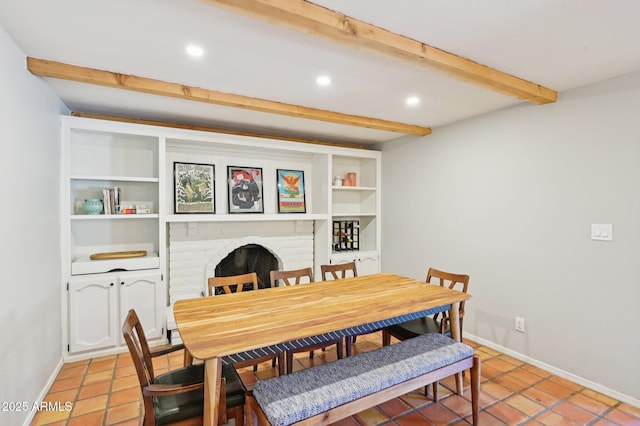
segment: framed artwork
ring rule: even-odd
[[[263,198],[263,191],[262,168],[256,168],[227,166],[228,192],[228,213],[264,213]]]
[[[205,164],[174,162],[174,212],[177,214],[185,213],[196,214],[210,214],[215,213],[215,166],[211,164]]]
[[[305,192],[304,175],[304,171],[277,169],[278,212],[279,213],[306,213]]]

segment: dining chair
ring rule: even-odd
[[[299,285],[304,282],[309,283],[313,283],[313,272],[311,268],[304,268],[295,270],[275,271],[270,271],[270,283],[272,288],[277,286],[281,282],[284,286]],[[286,369],[288,374],[293,371],[293,354],[297,353],[309,351],[309,357],[313,358],[314,354],[314,350],[319,349],[324,350],[328,347],[335,344],[337,352],[337,359],[343,359],[343,339],[337,339],[332,341],[312,344],[306,344],[302,345],[298,348],[286,351]]]
[[[144,415],[143,426],[164,425],[203,416],[204,400],[204,363],[192,365],[189,357],[184,358],[190,363],[181,368],[156,376],[152,359],[178,350],[186,350],[183,345],[150,349],[141,323],[134,309],[130,309],[126,317],[122,329],[122,333],[134,363],[138,377],[143,399]],[[229,417],[235,418],[235,425],[244,425],[244,410],[246,389],[233,365],[223,365],[222,372],[219,424],[226,424]]]
[[[303,284],[303,282],[308,283],[313,282],[313,270],[309,267],[295,270],[275,270],[270,272],[270,284],[272,288],[278,286],[281,281],[284,286]]]
[[[227,294],[238,292],[241,292],[246,289],[251,290],[258,290],[258,280],[257,275],[254,271],[250,273],[223,277],[217,276],[208,278],[208,292],[209,296],[222,293]]]
[[[208,283],[208,296],[228,294],[245,291],[245,289],[258,290],[258,278],[255,272],[243,274],[223,277],[209,277],[207,281]],[[242,355],[245,360],[234,362],[235,367],[240,368],[248,366],[253,366],[253,370],[257,371],[258,365],[263,362],[271,361],[273,367],[278,366],[279,374],[285,374],[285,354],[281,352],[274,354],[270,354],[262,356],[255,356],[249,353]]]
[[[350,276],[357,277],[357,270],[355,262],[351,262],[335,264],[329,264],[321,265],[322,280],[326,281],[330,279],[337,280],[346,278]]]
[[[384,328],[382,332],[382,340],[383,346],[389,345],[392,336],[399,340],[405,340],[429,333],[438,333],[450,335],[450,328],[449,313],[445,311],[432,316],[428,316],[419,318],[409,321]],[[429,284],[437,284],[441,286],[467,293],[469,282],[469,276],[464,274],[456,274],[443,271],[433,268],[429,268],[425,282]],[[462,338],[463,322],[465,301],[461,301],[459,307],[459,318],[460,338]],[[438,383],[433,384],[434,401],[437,400]],[[425,386],[425,395],[428,389]]]
[[[355,262],[351,262],[334,264],[329,264],[321,265],[321,272],[323,281],[344,279],[350,277],[357,277],[357,268]],[[348,357],[352,355],[353,343],[354,345],[358,336],[346,336],[344,345],[346,350],[346,356]],[[362,334],[368,334],[367,332]]]

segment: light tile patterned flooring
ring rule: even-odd
[[[483,346],[467,341],[483,359],[479,424],[483,426],[506,425],[590,425],[596,426],[640,425],[640,409],[618,401]],[[130,356],[124,353],[64,365],[46,398],[49,402],[73,402],[72,411],[39,411],[31,425],[81,426],[102,425],[142,425],[142,413],[139,384]],[[463,398],[450,391],[454,388],[452,380],[445,380],[440,387],[440,403],[435,403],[425,397],[420,389],[338,422],[335,426],[394,425],[400,426],[421,425],[467,425],[471,422],[468,386]],[[297,354],[295,370],[335,359],[335,349],[329,349],[325,352],[316,351],[314,359],[310,360],[307,353]],[[182,352],[154,359],[156,374],[182,366]],[[264,363],[255,374],[250,368],[239,371],[243,379],[249,385],[257,379],[265,379],[276,374],[269,363]],[[380,333],[358,337],[355,351],[367,351],[379,348],[381,341]]]

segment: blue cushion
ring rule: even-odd
[[[442,335],[435,333],[421,336],[379,349],[271,379],[257,382],[252,393],[273,426],[285,426],[305,419],[329,410],[346,403],[377,392],[469,357],[473,356],[473,349],[469,346]]]

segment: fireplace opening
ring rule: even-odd
[[[278,260],[271,252],[261,245],[255,244],[247,244],[236,249],[231,252],[215,267],[215,276],[230,276],[256,272],[258,279],[258,288],[270,288],[270,271],[279,269]],[[243,290],[251,290],[247,285]]]

